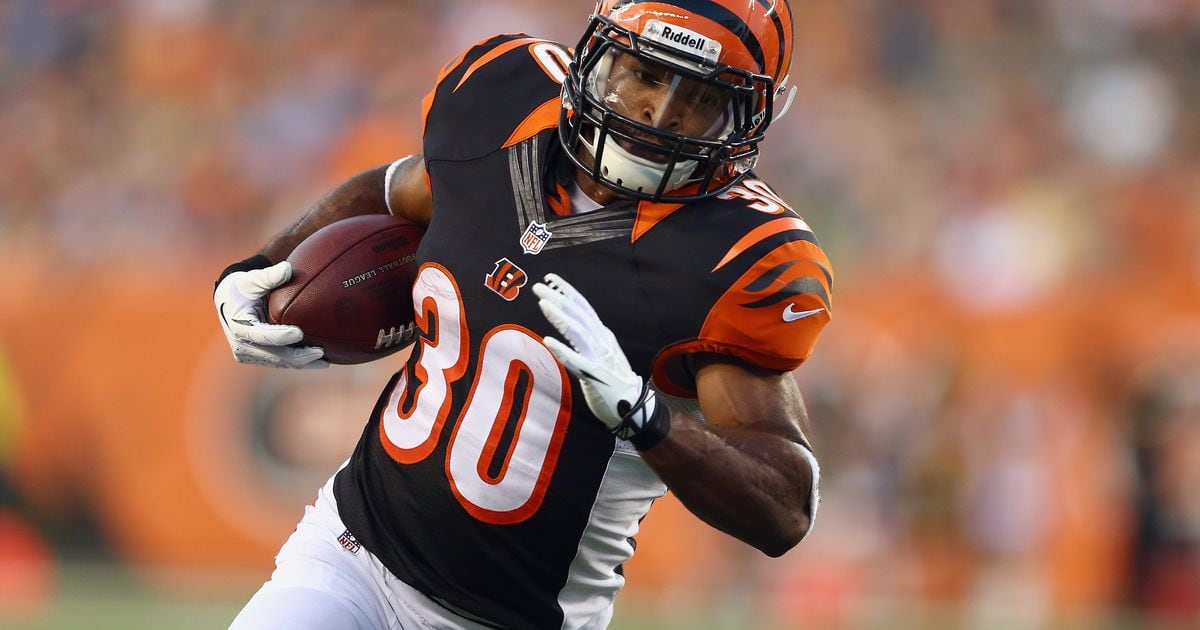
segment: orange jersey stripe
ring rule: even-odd
[[[421,102],[421,124],[422,134],[426,133],[428,126],[428,118],[437,90],[437,85],[435,84],[434,88],[428,92]]]
[[[555,97],[540,105],[521,122],[502,146],[502,148],[507,148],[515,145],[531,137],[544,130],[549,129],[557,125],[561,106],[561,98]]]
[[[427,122],[429,113],[438,88],[448,75],[454,71],[463,62],[468,51],[464,51],[458,55],[441,68],[432,88],[422,100],[422,110],[421,119],[423,132],[427,127]]]
[[[554,193],[546,196],[547,204],[557,216],[569,216],[571,212],[569,193],[562,185],[556,183]]]
[[[714,272],[757,243],[776,234],[786,231],[796,229],[812,232],[807,223],[796,217],[784,217],[766,223],[754,229],[734,244],[722,259],[712,270]]]
[[[638,206],[637,214],[634,227],[631,236],[631,243],[635,243],[638,239],[655,225],[683,206],[679,203],[653,203],[649,201],[641,201]]]
[[[818,270],[822,272],[821,277],[826,281],[822,283],[827,291],[831,293],[834,279],[833,266],[822,249],[818,245],[805,241],[799,241],[794,243],[809,254],[809,262],[816,266]]]
[[[673,381],[669,367],[684,355],[694,353],[711,353],[736,357],[751,364],[776,371],[789,371],[801,365],[810,355],[821,332],[831,319],[831,291],[832,273],[818,247],[807,241],[792,241],[781,245],[765,255],[741,276],[711,308],[696,338],[672,345],[661,351],[654,361],[652,373],[657,387],[669,395],[695,397],[694,383]]]
[[[520,46],[534,42],[546,41],[538,38],[529,38],[522,38],[510,41],[496,47],[476,60],[468,69],[455,87],[455,91],[477,70],[498,57]]]

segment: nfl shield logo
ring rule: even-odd
[[[546,224],[540,224],[532,221],[523,234],[520,240],[520,244],[525,254],[535,255],[541,252],[552,234],[547,228]]]

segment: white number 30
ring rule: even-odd
[[[737,198],[745,199],[751,202],[746,206],[758,211],[770,214],[779,214],[791,208],[785,202],[768,187],[766,183],[759,179],[747,179],[723,193],[718,198],[727,200]]]
[[[480,343],[474,379],[466,395],[466,404],[449,437],[445,467],[453,494],[470,514],[482,521],[497,524],[524,522],[539,509],[554,471],[570,415],[571,392],[567,374],[533,332],[518,326],[505,324],[489,331]],[[426,459],[436,448],[453,405],[451,386],[468,372],[470,342],[460,289],[448,270],[434,263],[422,267],[412,292],[417,325],[423,334],[419,338],[418,359],[410,374],[407,367],[395,384],[381,418],[380,440],[395,462],[411,465]],[[408,378],[419,380],[411,404],[403,405]],[[499,452],[507,424],[515,417],[515,429],[504,453]]]

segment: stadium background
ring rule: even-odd
[[[1200,620],[1200,3],[1192,0],[796,0],[795,106],[772,131],[761,172],[812,223],[836,266],[835,321],[800,374],[825,471],[824,506],[813,536],[783,559],[770,561],[703,527],[668,497],[647,518],[617,627],[1098,627],[1109,623],[1182,628]],[[418,106],[440,66],[462,48],[494,32],[522,30],[573,44],[592,5],[586,0],[404,1],[228,0],[5,0],[0,12],[0,628],[222,628],[271,567],[271,558],[318,485],[343,458],[393,361],[311,375],[235,366],[211,312],[211,280],[226,263],[245,257],[344,176],[419,149]]]

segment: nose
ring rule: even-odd
[[[683,125],[682,114],[677,107],[673,107],[666,103],[667,97],[665,93],[653,93],[644,100],[641,110],[641,122],[650,126],[668,131],[677,133]]]

